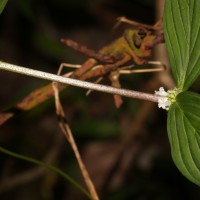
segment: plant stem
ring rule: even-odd
[[[0,69],[10,71],[21,74],[51,81],[53,81],[65,84],[79,87],[88,89],[90,90],[94,90],[112,94],[116,94],[122,96],[144,100],[155,102],[158,102],[159,96],[157,95],[150,94],[136,91],[132,90],[122,89],[116,88],[109,86],[98,84],[93,83],[85,81],[83,81],[71,78],[64,77],[45,72],[31,69],[4,62],[0,62]]]
[[[66,179],[73,185],[86,195],[88,198],[92,200],[93,199],[89,193],[77,182],[67,174],[61,170],[54,166],[50,164],[45,163],[43,162],[30,157],[24,156],[8,150],[0,146],[0,151],[6,154],[22,160],[39,165],[44,167],[55,172],[56,173],[60,175]]]

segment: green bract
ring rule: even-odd
[[[172,152],[172,155],[174,162],[181,172],[190,180],[200,186],[200,111],[200,95],[195,93],[187,92],[183,92],[178,94],[176,98],[176,102],[170,108],[168,114],[168,121],[167,125],[168,129],[168,134]]]
[[[199,32],[200,26],[200,10],[199,12],[200,5],[200,0],[165,0],[164,23],[164,31],[167,48],[171,64],[173,74],[177,84],[177,87],[182,90],[187,90],[200,74],[200,30]]]
[[[181,92],[176,96],[175,102],[170,106],[168,114],[168,120],[167,124],[169,140],[170,142],[173,160],[179,170],[190,180],[200,186],[200,95],[187,91],[192,84],[200,74],[200,14],[199,10],[200,6],[200,0],[165,0],[164,23],[164,33],[172,70],[178,88]]]

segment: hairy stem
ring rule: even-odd
[[[45,72],[31,69],[11,64],[3,62],[0,61],[0,69],[1,69],[30,76],[47,80],[52,81],[53,81],[65,84],[79,87],[103,92],[113,94],[115,94],[131,98],[133,98],[150,101],[154,102],[158,102],[159,96],[157,95],[150,94],[131,90],[115,88],[113,87],[99,84],[91,83],[92,82],[83,81],[71,78],[64,77]]]

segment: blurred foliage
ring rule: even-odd
[[[1,0],[0,3],[0,15],[2,13],[8,1],[9,0]]]
[[[172,163],[166,131],[166,117],[164,112],[160,110],[153,104],[139,130],[132,135],[138,124],[134,124],[141,110],[145,106],[142,102],[125,98],[124,103],[120,109],[116,109],[111,95],[93,92],[89,96],[85,96],[85,90],[71,87],[61,93],[61,99],[69,122],[87,167],[98,189],[101,199],[115,200],[128,199],[180,200],[188,199],[197,200],[200,196],[198,188],[182,177]],[[79,64],[83,62],[88,58],[61,44],[59,39],[63,37],[71,38],[96,50],[113,40],[124,31],[124,25],[113,32],[112,28],[118,16],[123,16],[146,23],[153,24],[155,12],[154,7],[155,1],[151,0],[56,0],[20,0],[16,1],[9,1],[0,18],[0,51],[1,59],[13,63],[55,73],[56,73],[61,62]],[[51,99],[31,111],[22,113],[16,117],[0,127],[0,143],[7,148],[27,156],[42,160],[52,150],[59,151],[54,162],[59,168],[73,176],[82,184],[82,179],[73,154],[66,141],[60,132],[55,114],[54,101]],[[50,173],[45,173],[31,181],[0,193],[0,200],[37,199],[47,200],[62,199],[85,199],[79,192],[61,178]],[[5,109],[27,95],[35,88],[45,85],[46,81],[26,77],[8,72],[0,72],[0,110]],[[11,180],[12,176],[32,169],[31,165],[0,154],[0,184],[7,179]],[[122,86],[126,88],[149,92],[149,81],[154,78],[154,74],[132,74],[134,75],[121,77]],[[54,143],[59,136],[61,140],[57,147]],[[200,91],[199,84],[195,84],[195,90]],[[118,164],[113,162],[119,157]],[[104,84],[111,84],[106,79]],[[124,153],[119,154],[122,148]]]

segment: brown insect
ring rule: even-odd
[[[116,28],[121,23],[127,23],[135,27],[134,28],[125,30],[123,35],[110,44],[104,47],[97,52],[82,45],[70,39],[61,39],[61,42],[70,47],[84,54],[90,58],[69,76],[83,80],[88,79],[94,77],[102,77],[95,82],[101,81],[104,75],[108,74],[111,81],[112,86],[119,88],[121,87],[119,80],[120,74],[126,74],[144,72],[149,72],[162,71],[164,67],[160,62],[149,62],[148,59],[151,54],[153,47],[158,44],[164,41],[163,35],[161,31],[162,27],[161,20],[152,26],[132,21],[124,17],[120,17],[115,27]],[[142,69],[136,70],[131,68],[136,65],[142,65],[146,63],[153,64],[159,64],[160,67],[148,69]],[[118,108],[122,104],[122,100],[120,96],[114,94],[115,103]],[[128,62],[133,61],[134,64],[130,66]],[[62,66],[69,66],[69,64],[62,64]]]

